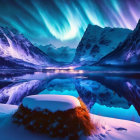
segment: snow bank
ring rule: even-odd
[[[80,104],[80,103],[78,99],[72,96],[66,95],[34,95],[26,97],[25,97],[23,101],[23,106],[33,110],[37,109],[41,109],[42,110],[47,109],[52,112],[61,111],[65,111],[71,109],[73,109],[81,105]]]
[[[0,102],[0,118],[2,115],[6,115],[13,114],[18,108],[18,106],[14,105],[2,104]]]
[[[140,123],[137,123],[132,121],[117,119],[106,117],[95,115],[91,114],[92,121],[97,122],[98,122],[98,133],[95,135],[88,137],[88,140],[101,140],[99,139],[106,140],[140,140]]]

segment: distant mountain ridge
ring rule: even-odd
[[[73,59],[75,54],[76,49],[72,48],[71,48],[68,46],[63,46],[58,48],[51,44],[46,45],[42,46],[44,45],[35,45],[38,46],[39,49],[45,53],[51,58],[59,62],[69,62],[67,63],[72,62]]]
[[[78,63],[83,65],[92,64],[96,63],[97,62],[103,57],[105,56],[112,51],[117,47],[119,43],[124,41],[128,35],[128,34],[132,32],[132,31],[128,29],[118,28],[112,28],[108,27],[102,28],[96,25],[91,25],[89,24],[78,46],[76,50],[76,53],[73,62],[74,64]]]

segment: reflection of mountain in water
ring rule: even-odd
[[[38,94],[42,91],[46,89],[46,88],[50,90],[54,88],[55,88],[55,84],[61,83],[63,81],[64,77],[64,75],[63,74],[59,75],[53,75],[47,76],[46,73],[44,74],[43,75],[43,79],[40,79],[42,72],[39,76],[38,74],[37,76],[39,79],[33,79],[33,80],[29,78],[28,80],[24,81],[16,81],[18,82],[8,81],[8,82],[6,81],[0,82],[0,103],[8,104],[12,104],[19,105],[23,99],[25,97],[30,95],[34,95]],[[25,77],[24,76],[20,77],[23,78],[28,77],[25,75]],[[59,87],[59,91],[61,89],[62,87]],[[35,76],[36,77],[35,75],[31,75],[31,77]],[[59,79],[54,81],[54,79],[57,79],[57,78]],[[64,82],[64,86],[66,83],[67,82]],[[14,76],[13,80],[15,78]],[[65,77],[65,78],[69,78],[67,77]],[[69,86],[70,88],[70,85]],[[57,87],[58,89],[58,86]],[[66,90],[66,87],[65,88]]]
[[[28,79],[20,81],[13,82],[1,82],[0,85],[0,103],[16,104],[19,105],[24,97],[29,95],[38,94],[46,89],[49,91],[53,90],[58,91],[63,91],[68,90],[72,92],[76,89],[82,99],[87,105],[89,109],[96,103],[107,106],[108,107],[117,107],[127,109],[132,105],[134,106],[139,114],[140,116],[140,80],[136,79],[130,79],[118,77],[95,76],[88,76],[88,78],[83,78],[81,77],[77,79],[76,76],[72,75],[64,74],[54,74],[47,76],[45,72],[46,77],[42,76],[44,78],[32,79]],[[39,75],[36,76],[39,77]]]
[[[42,91],[43,86],[42,82],[38,80],[33,80],[29,81],[26,81],[22,82],[12,83],[1,89],[0,90],[0,102],[2,103],[13,104],[17,104],[17,105],[21,103],[22,99],[26,96],[30,95],[37,94]]]
[[[116,92],[120,97],[124,97],[129,103],[130,104],[132,104],[135,108],[139,114],[140,116],[140,80],[138,79],[131,79],[116,77],[102,77],[98,78],[99,77],[95,78],[97,81],[104,85],[108,88]]]
[[[130,105],[128,101],[124,98],[115,93],[114,91],[108,88],[102,84],[96,81],[91,80],[87,79],[82,79],[84,80],[79,79],[77,81],[76,79],[75,85],[76,83],[76,88],[79,94],[79,95],[87,105],[90,109],[94,104],[95,103],[97,103],[101,105],[105,105],[109,107],[121,107],[127,109],[131,106]]]

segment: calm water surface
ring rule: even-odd
[[[70,95],[81,98],[85,103],[89,109],[91,113],[104,116],[110,117],[130,120],[140,122],[140,74],[131,72],[126,73],[116,72],[111,72],[107,73],[103,72],[101,73],[97,71],[95,72],[87,72],[79,70],[80,71],[68,70],[50,70],[42,72],[29,72],[25,73],[21,72],[9,72],[8,74],[3,72],[0,77],[0,103],[9,104],[13,104],[20,105],[24,97],[29,95],[44,94],[51,94]]]

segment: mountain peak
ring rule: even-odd
[[[120,65],[124,66],[133,65],[139,65],[140,63],[140,44],[139,46],[140,42],[140,20],[139,20],[136,26],[136,27],[130,35],[129,34],[125,41],[123,42],[119,45],[118,46],[115,50],[108,54],[107,56],[103,57],[99,63],[102,65]]]
[[[100,26],[96,25],[88,24],[86,31],[87,30],[93,30],[98,29],[96,30],[102,29]]]
[[[79,63],[83,65],[85,64],[85,65],[90,62],[91,63],[95,63],[103,57],[108,53],[109,53],[117,47],[119,43],[125,40],[127,36],[131,31],[127,29],[119,28],[113,28],[107,27],[103,28],[97,25],[93,25],[89,24],[78,46],[76,50],[75,58],[74,58],[73,62],[75,63]]]
[[[140,18],[136,26],[135,30],[140,30]]]

